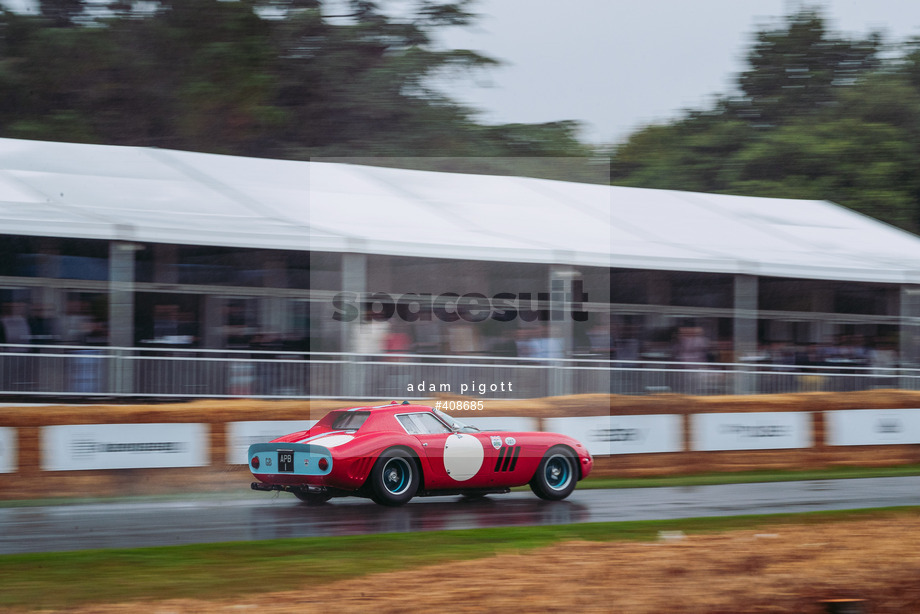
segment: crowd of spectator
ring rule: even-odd
[[[457,322],[447,326],[424,322],[408,323],[377,318],[370,318],[354,328],[350,345],[342,350],[363,355],[398,354],[465,355],[554,359],[569,357],[599,358],[627,362],[658,361],[689,363],[741,363],[770,365],[787,368],[852,366],[889,369],[898,367],[897,345],[886,339],[868,340],[860,334],[839,335],[833,343],[794,343],[786,341],[765,341],[751,352],[735,352],[730,340],[710,338],[699,325],[679,326],[667,331],[644,331],[637,326],[597,325],[576,331],[574,340],[567,350],[565,340],[546,322],[535,322],[484,332],[484,328],[471,323]],[[26,302],[12,301],[0,304],[0,343],[8,353],[23,345],[102,346],[109,344],[106,320],[93,314],[88,301],[70,300],[61,316],[55,317],[47,305],[29,306]],[[149,334],[138,340],[142,347],[168,346],[175,348],[200,346],[199,324],[194,314],[174,304],[154,305]],[[239,313],[229,309],[224,318],[224,348],[279,351],[308,349],[304,337],[269,331],[254,331]]]
[[[0,345],[53,345],[58,344],[78,346],[96,346],[108,344],[107,323],[103,318],[93,316],[86,301],[74,300],[69,302],[63,315],[59,317],[53,317],[51,308],[46,305],[37,305],[31,306],[24,302],[14,301],[3,303],[0,309]],[[10,352],[16,349],[7,347]]]
[[[618,361],[635,362],[643,361],[691,363],[703,366],[707,363],[718,364],[736,363],[769,365],[780,368],[845,367],[862,367],[890,369],[899,367],[897,345],[890,338],[879,337],[871,340],[860,334],[838,335],[833,342],[819,343],[815,342],[799,343],[788,341],[766,341],[759,343],[756,349],[746,352],[736,352],[730,339],[711,339],[700,326],[680,326],[665,332],[657,331],[645,334],[636,327],[627,327],[618,331],[600,327],[588,333],[591,340],[589,355]]]
[[[765,341],[749,351],[736,351],[730,339],[712,338],[704,327],[693,324],[650,330],[634,325],[597,324],[571,327],[572,340],[561,337],[566,327],[538,321],[480,325],[472,322],[408,322],[371,316],[352,326],[347,340],[339,334],[328,336],[334,341],[323,346],[324,337],[258,330],[242,310],[231,305],[222,315],[219,349],[234,351],[233,357],[280,358],[289,352],[342,351],[392,362],[406,361],[406,355],[490,357],[535,360],[554,360],[566,358],[616,361],[613,366],[625,369],[666,363],[668,369],[681,368],[696,371],[720,371],[742,363],[763,372],[848,372],[892,377],[900,365],[897,345],[887,338],[868,339],[860,334],[841,335],[829,343],[796,343],[785,341]],[[0,304],[0,385],[5,391],[35,387],[36,369],[27,367],[30,352],[68,355],[67,391],[88,393],[101,388],[106,374],[100,357],[109,341],[106,321],[87,300],[71,299],[60,315],[46,305],[31,305],[17,300]],[[134,332],[139,351],[164,356],[163,352],[182,352],[203,347],[199,323],[193,312],[174,304],[156,304],[148,311],[146,325]]]

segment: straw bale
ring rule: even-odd
[[[825,612],[824,599],[864,599],[869,613],[880,614],[920,611],[920,516],[814,525],[778,525],[759,529],[683,537],[670,531],[655,543],[569,541],[534,551],[502,553],[486,559],[454,562],[417,569],[377,574],[324,586],[308,586],[295,590],[212,601],[189,599],[133,604],[111,604],[73,609],[80,614],[116,614],[143,611],[158,613],[244,611],[268,608],[276,614],[303,612],[346,614],[372,611],[378,614],[395,614],[418,609],[464,613],[492,612],[681,613],[793,612],[803,614]]]

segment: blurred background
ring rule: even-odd
[[[709,394],[920,387],[920,280],[917,276],[920,220],[920,52],[916,39],[886,35],[885,18],[903,33],[912,15],[893,23],[888,2],[866,32],[843,34],[833,26],[834,4],[783,4],[784,13],[748,22],[743,47],[730,51],[743,66],[700,104],[645,126],[637,115],[631,131],[606,141],[595,120],[493,121],[508,112],[472,108],[476,80],[507,73],[499,56],[449,45],[450,41],[484,41],[480,22],[501,32],[496,3],[344,0],[130,2],[22,0],[0,15],[0,138],[7,139],[2,169],[7,195],[24,190],[59,209],[122,220],[118,201],[133,199],[122,180],[176,171],[183,175],[182,195],[159,183],[146,197],[141,231],[104,233],[74,223],[65,231],[18,223],[27,209],[7,207],[0,242],[0,301],[3,311],[0,393],[10,397],[122,398],[269,397],[419,398],[418,384],[517,383],[515,391],[488,391],[485,398],[524,398],[577,393],[647,394],[654,391]],[[266,176],[256,198],[248,187],[176,157],[122,169],[95,149],[32,149],[26,156],[14,140],[121,146],[224,155],[255,160],[389,167],[509,178],[493,190],[495,220],[471,217],[439,191],[439,200],[419,196],[426,181],[452,184],[441,175],[425,175],[405,201],[435,212],[440,221],[418,226],[420,249],[396,242],[375,251],[358,242],[327,245],[314,229],[330,224],[378,225],[353,232],[362,241],[384,239],[384,223],[413,229],[406,210],[385,210],[382,197],[373,216],[350,216],[317,191],[307,165],[284,172],[301,178],[302,200],[283,209]],[[736,226],[666,229],[669,213],[631,192],[607,191],[576,197],[558,182],[833,202],[829,209],[744,200],[732,223],[776,233],[780,227],[802,227],[802,266],[782,269],[699,238]],[[270,219],[288,216],[311,228],[299,246],[157,234],[151,229],[179,223],[175,203],[206,200],[219,216],[224,198]],[[548,209],[512,200],[514,176],[550,180],[527,189],[573,210],[602,212],[593,218],[602,229],[588,248],[551,221],[538,229],[542,253],[495,251],[531,217],[549,219]],[[445,297],[443,307],[454,312],[457,297],[472,295],[487,317],[407,320],[396,312],[400,296]],[[571,68],[616,87],[610,99],[633,97],[631,84],[608,75],[607,65],[644,65],[638,54],[600,58]],[[547,67],[567,56],[565,28],[555,36],[525,10],[518,28],[544,40]],[[439,258],[424,234],[444,225],[486,237]],[[635,17],[624,4],[614,3],[609,21],[611,36]],[[336,320],[336,298],[343,292],[358,312],[352,321]],[[622,247],[620,230],[646,240],[646,257]],[[659,259],[676,244],[713,257]],[[647,69],[638,77],[647,82],[672,82],[676,74]],[[492,316],[511,296],[518,315],[503,321]],[[102,178],[95,194],[79,193],[87,177]],[[844,255],[856,263],[820,265],[829,254]],[[541,87],[547,99],[563,88],[548,77]],[[540,99],[516,99],[523,119]],[[607,262],[575,257],[566,251],[601,254]],[[363,189],[349,179],[330,190]],[[665,11],[661,32],[677,27]],[[703,38],[709,25],[685,26]],[[693,46],[669,54],[694,57]]]

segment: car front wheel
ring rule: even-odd
[[[561,500],[569,496],[575,488],[577,480],[577,467],[574,454],[567,448],[558,446],[549,450],[541,461],[535,474],[530,482],[530,486],[533,492],[539,497],[546,500]]]
[[[373,500],[379,504],[390,506],[398,506],[407,503],[417,492],[420,480],[419,472],[413,456],[402,449],[392,449],[383,452],[376,462],[371,472],[370,479],[371,495]]]

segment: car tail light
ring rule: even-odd
[[[324,471],[328,469],[329,465],[327,458],[323,457],[318,461],[318,466],[320,470]]]
[[[260,462],[258,456],[254,456],[251,461],[251,466],[255,469],[259,469],[260,465]]]

